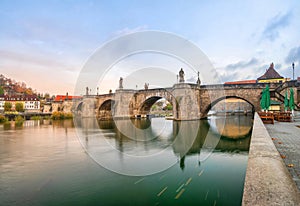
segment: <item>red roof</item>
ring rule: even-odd
[[[55,99],[53,100],[56,101],[64,101],[65,100],[67,96],[65,95],[56,95]],[[79,96],[71,96],[69,94],[67,99],[70,100],[75,99],[79,99],[83,97]]]
[[[243,80],[239,81],[235,81],[229,82],[225,82],[225,84],[255,84],[256,82],[256,80]]]

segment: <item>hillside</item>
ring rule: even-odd
[[[16,80],[6,77],[2,74],[0,76],[0,95],[4,95],[2,94],[9,95],[38,95],[36,91],[29,87],[27,87],[25,82],[17,82]]]

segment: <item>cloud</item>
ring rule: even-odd
[[[292,16],[292,12],[288,12],[284,15],[278,14],[271,19],[267,24],[263,32],[263,39],[267,39],[273,42],[274,41],[279,37],[279,30],[283,28],[288,26],[290,22]]]
[[[295,47],[290,50],[288,55],[285,59],[285,63],[290,64],[293,62],[297,62],[300,63],[300,46],[296,47]]]
[[[197,76],[193,76],[195,77],[191,77],[187,79],[186,78],[186,82],[196,83],[198,78]]]
[[[248,61],[240,61],[234,64],[230,64],[225,67],[226,70],[232,70],[244,68],[257,64],[259,62],[257,58],[252,58],[252,59],[247,62]]]
[[[261,70],[261,62],[258,58],[253,58],[248,61],[240,61],[236,63],[227,65],[223,67],[218,69],[221,78],[223,82],[230,81],[245,80],[256,79]],[[264,64],[264,72],[266,67]]]
[[[141,25],[143,26],[136,27],[131,29],[127,27],[117,31],[113,33],[114,38],[116,36],[120,36],[130,34],[137,32],[144,31],[148,29],[148,26],[146,25]]]

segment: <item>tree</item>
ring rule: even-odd
[[[157,110],[157,105],[155,103],[153,106],[152,104],[151,110],[153,111]]]
[[[17,112],[24,112],[24,104],[22,102],[18,102],[15,104],[15,108]]]
[[[4,91],[2,87],[0,85],[0,95],[3,95],[4,93]]]
[[[12,104],[9,102],[5,102],[4,105],[4,111],[11,111],[12,107]]]
[[[172,104],[168,103],[165,108],[167,110],[173,110],[173,108]]]
[[[29,95],[33,95],[33,93],[32,88],[28,88],[25,90],[25,94]]]
[[[45,99],[50,98],[50,94],[49,93],[45,93],[44,96]]]

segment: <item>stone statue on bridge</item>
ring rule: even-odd
[[[123,89],[123,79],[124,78],[120,77],[119,84],[119,89]]]
[[[89,94],[89,89],[90,88],[86,87],[86,96],[90,95]]]
[[[196,83],[199,87],[201,83],[201,81],[199,76],[200,74],[200,72],[198,70],[198,78]]]
[[[149,83],[145,83],[144,88],[146,90],[148,90],[149,87]]]
[[[179,81],[180,83],[184,83],[185,82],[184,77],[184,72],[182,68],[181,69],[179,72]]]

